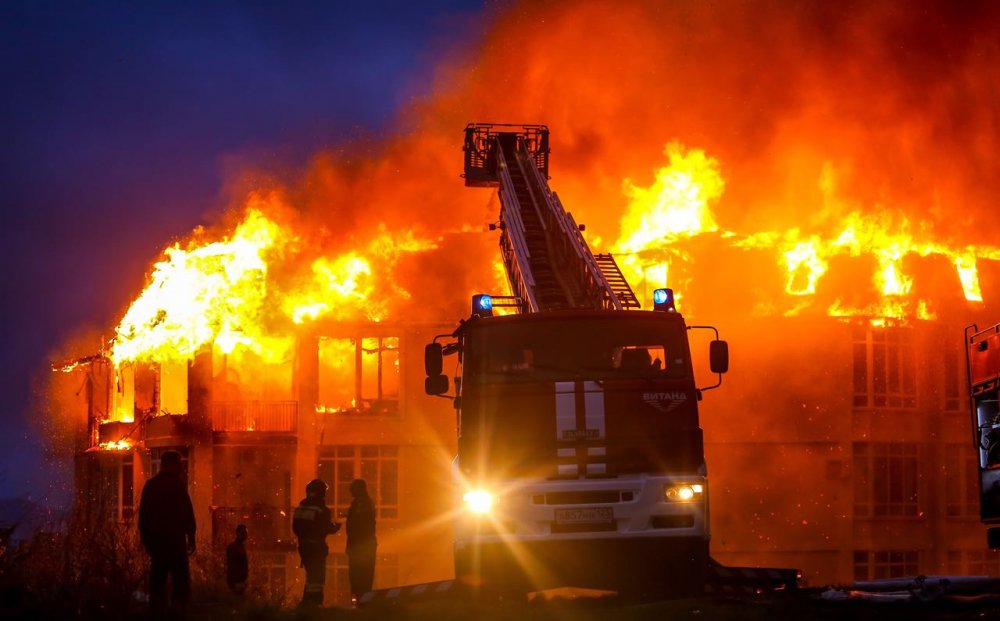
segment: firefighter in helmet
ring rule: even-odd
[[[320,479],[315,479],[306,484],[306,496],[295,509],[292,526],[294,534],[298,537],[298,548],[302,565],[306,572],[306,580],[302,602],[302,606],[320,606],[323,601],[323,594],[326,572],[326,559],[328,555],[328,548],[325,540],[327,535],[336,533],[340,530],[341,524],[332,521],[331,512],[324,502],[328,485]]]

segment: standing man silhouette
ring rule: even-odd
[[[227,585],[233,594],[241,597],[246,594],[249,572],[249,562],[245,543],[248,537],[248,530],[246,525],[241,524],[236,527],[234,541],[227,546],[226,553],[226,571]]]
[[[149,577],[150,607],[157,614],[163,613],[167,606],[167,578],[171,580],[171,603],[183,614],[190,599],[190,578],[188,556],[194,553],[196,522],[181,463],[181,455],[175,451],[166,451],[161,456],[160,471],[144,484],[141,494],[138,525],[141,541],[151,559]]]
[[[352,600],[356,603],[363,594],[371,590],[373,584],[377,545],[375,525],[375,505],[368,492],[366,482],[362,479],[354,479],[349,489],[353,499],[349,508],[346,524],[347,540],[348,569]]]
[[[299,543],[299,550],[301,565],[306,570],[306,582],[301,603],[302,607],[319,607],[323,602],[328,547],[325,540],[327,535],[337,533],[341,525],[332,521],[331,513],[325,502],[325,495],[329,485],[319,479],[314,479],[306,485],[306,496],[295,509],[292,526]]]

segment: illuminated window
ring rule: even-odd
[[[979,493],[978,468],[974,449],[965,444],[947,444],[945,448],[946,506],[946,513],[947,517],[979,518]]]
[[[363,478],[368,486],[369,493],[375,502],[379,519],[394,519],[398,517],[398,448],[390,446],[340,446],[323,449],[318,466],[318,476],[329,484],[331,488],[327,501],[338,516],[346,516],[351,500],[349,490],[350,482],[357,478]]]
[[[111,522],[131,523],[135,515],[136,495],[134,483],[134,459],[132,451],[118,453],[110,453],[99,456],[100,495],[98,499],[97,515],[102,519]]]
[[[319,383],[318,406],[320,410],[340,413],[389,416],[398,414],[398,405],[400,381],[399,362],[399,345],[397,337],[325,338],[319,339]]]
[[[919,513],[918,490],[919,485],[918,448],[917,443],[855,443],[853,448],[854,512],[856,517],[917,517]]]
[[[277,402],[295,400],[293,372],[295,367],[293,361],[293,348],[278,348],[266,356],[241,348],[227,355],[217,344],[212,351],[212,400],[219,402]]]
[[[867,580],[915,576],[919,574],[919,551],[909,550],[867,551],[858,549],[854,553],[854,580]]]
[[[916,381],[914,349],[909,341],[910,331],[900,328],[890,328],[868,329],[856,327],[853,334],[853,377],[854,391],[853,406],[858,407],[894,407],[911,408],[916,406]]]

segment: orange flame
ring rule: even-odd
[[[133,443],[128,439],[119,439],[121,440],[104,442],[99,444],[99,449],[110,451],[127,451],[133,449]]]
[[[302,261],[301,237],[287,224],[283,225],[266,213],[280,209],[275,199],[252,195],[248,202],[246,214],[230,235],[209,243],[189,242],[184,248],[178,243],[164,251],[165,258],[154,265],[149,284],[131,305],[117,328],[111,354],[116,366],[133,361],[174,362],[189,360],[201,349],[211,345],[224,354],[250,351],[269,363],[286,359],[291,343],[289,322],[299,325],[320,318],[382,320],[392,311],[388,299],[407,300],[411,294],[391,279],[392,269],[404,254],[436,249],[436,242],[417,238],[412,231],[394,232],[381,225],[371,241],[340,253],[324,253],[311,261]],[[309,274],[303,278],[296,277],[298,264],[308,265]]]
[[[246,217],[230,237],[216,242],[184,249],[177,244],[165,250],[166,259],[155,264],[147,287],[132,304],[117,327],[111,355],[116,364],[140,360],[189,360],[202,346],[213,342],[225,352],[231,352],[238,346],[248,347],[263,354],[260,344],[265,338],[259,325],[267,293],[267,253],[284,245],[287,240],[276,223],[264,215],[259,204],[248,208]]]
[[[853,307],[838,299],[826,313],[838,317],[861,316],[883,320],[932,319],[935,315],[928,300],[910,298],[914,278],[903,270],[903,261],[910,256],[944,256],[954,265],[966,300],[972,303],[982,302],[977,267],[979,260],[1000,260],[1000,247],[988,246],[957,247],[926,239],[927,226],[913,227],[906,218],[894,222],[876,209],[876,215],[868,215],[856,208],[837,220],[835,214],[843,208],[836,195],[832,167],[826,166],[818,184],[828,206],[818,214],[820,224],[832,224],[832,234],[805,233],[798,227],[782,232],[770,231],[742,234],[719,227],[710,206],[721,199],[725,185],[718,162],[700,150],[687,150],[677,143],[670,143],[666,149],[670,165],[658,170],[653,184],[647,189],[637,188],[626,180],[624,193],[630,198],[615,250],[624,254],[621,262],[633,282],[643,282],[649,269],[661,269],[669,277],[670,262],[691,260],[679,242],[684,239],[715,232],[733,247],[775,250],[777,263],[785,270],[785,294],[798,297],[813,296],[833,257],[871,255],[878,269],[869,277],[881,300],[862,307]],[[809,304],[791,307],[785,314],[796,314]],[[682,288],[687,283],[667,282]]]

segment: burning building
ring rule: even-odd
[[[988,552],[978,520],[978,500],[960,335],[967,322],[989,316],[987,304],[1000,280],[996,247],[932,243],[910,228],[851,214],[808,236],[796,230],[742,235],[720,228],[711,209],[724,190],[716,160],[673,144],[652,186],[632,189],[616,246],[626,274],[643,296],[665,281],[677,287],[677,301],[690,319],[717,318],[733,348],[733,370],[722,391],[705,400],[703,417],[710,482],[714,556],[726,564],[799,567],[812,584],[923,573],[990,573],[1000,570],[1000,557]],[[77,466],[79,501],[93,520],[131,521],[141,483],[154,472],[163,450],[179,450],[185,459],[206,550],[224,545],[239,522],[249,525],[256,558],[274,592],[284,592],[298,577],[288,518],[306,481],[318,476],[331,483],[330,503],[341,513],[349,502],[346,486],[357,476],[370,481],[380,519],[379,586],[446,578],[451,572],[449,463],[455,447],[454,417],[447,402],[423,394],[422,347],[436,335],[450,332],[462,305],[434,311],[438,320],[406,317],[412,295],[392,277],[405,256],[437,252],[448,242],[403,236],[392,242],[385,231],[362,251],[313,259],[304,278],[275,278],[294,233],[252,202],[233,232],[216,241],[200,239],[168,249],[151,274],[150,283],[127,311],[107,352],[62,366],[87,378],[78,404],[86,411]],[[339,602],[345,597],[345,557],[330,556],[330,586]]]
[[[712,208],[725,190],[718,163],[701,152],[670,145],[667,150],[671,164],[658,170],[650,188],[632,188],[618,245],[636,283],[672,281],[682,293],[686,317],[720,322],[733,348],[733,366],[722,393],[705,399],[702,418],[712,490],[713,556],[727,564],[798,567],[811,584],[923,574],[997,574],[1000,556],[987,550],[984,529],[979,523],[979,491],[962,335],[967,324],[995,317],[1000,272],[996,246],[939,242],[925,226],[842,208],[831,170],[818,180],[826,205],[811,217],[814,231],[790,230],[743,235],[719,227]]]
[[[371,278],[405,253],[429,252],[449,243],[375,240],[365,251],[334,259],[319,257],[310,264],[301,289],[282,297],[271,315],[268,289],[278,282],[268,272],[281,265],[271,252],[288,231],[252,205],[234,231],[221,239],[170,248],[153,270],[150,283],[125,315],[109,348],[97,355],[67,362],[56,369],[84,385],[70,406],[78,430],[76,470],[77,518],[93,525],[133,522],[142,483],[158,471],[159,456],[171,449],[181,453],[199,526],[199,539],[208,559],[232,538],[236,524],[248,525],[258,584],[273,596],[284,596],[301,577],[290,525],[292,512],[308,481],[319,476],[331,485],[327,501],[342,518],[350,502],[348,486],[354,478],[365,478],[378,507],[379,541],[378,586],[448,577],[452,567],[449,547],[427,545],[449,540],[449,466],[455,441],[454,415],[448,402],[423,395],[423,344],[451,328],[418,318],[410,320],[390,300],[410,298],[402,287],[377,283]],[[343,540],[331,538],[328,600],[349,602]],[[380,305],[374,290],[386,285],[391,297]]]
[[[249,523],[252,547],[277,586],[299,578],[289,544],[288,515],[306,481],[318,475],[331,481],[333,503],[342,510],[345,482],[358,475],[372,482],[380,514],[380,560],[375,579],[380,586],[446,577],[451,573],[449,462],[456,438],[449,403],[423,395],[419,349],[434,335],[451,331],[475,292],[503,290],[491,236],[478,232],[495,219],[496,201],[463,192],[457,179],[461,127],[470,120],[532,120],[552,127],[552,184],[599,252],[612,252],[646,308],[653,288],[670,285],[687,320],[716,324],[732,345],[732,368],[722,388],[702,403],[709,472],[713,555],[726,564],[800,567],[811,584],[920,573],[999,573],[1000,560],[987,550],[978,518],[978,495],[960,335],[967,323],[997,321],[1000,247],[987,232],[995,209],[997,111],[975,102],[992,101],[1000,58],[992,32],[1000,17],[991,3],[918,3],[926,11],[850,3],[793,12],[780,3],[723,7],[686,3],[523,4],[501,15],[469,67],[447,65],[435,95],[410,112],[417,128],[378,148],[375,157],[321,154],[300,186],[276,196],[256,193],[225,222],[167,250],[105,349],[96,356],[60,365],[77,397],[63,402],[77,420],[79,505],[110,520],[129,521],[142,483],[167,447],[185,454],[205,550],[229,537],[235,522]],[[344,558],[333,555],[330,581],[342,580]]]

